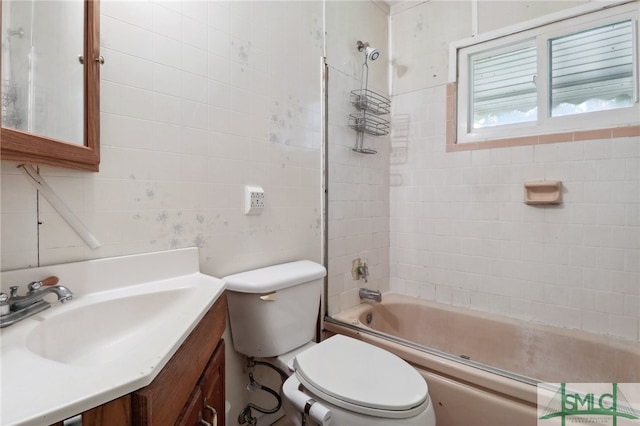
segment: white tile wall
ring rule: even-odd
[[[389,136],[379,137],[365,136],[364,146],[379,151],[376,155],[359,154],[352,151],[356,141],[356,134],[348,125],[348,115],[357,111],[350,103],[350,91],[361,88],[361,73],[365,55],[357,50],[356,43],[360,39],[381,50],[380,58],[369,63],[369,88],[387,96],[388,86],[387,10],[380,5],[370,2],[327,2],[327,60],[329,67],[328,105],[329,109],[328,147],[329,163],[328,177],[329,181],[328,266],[328,306],[330,314],[355,305],[359,303],[358,289],[363,286],[384,291],[388,290],[389,262]],[[370,275],[368,283],[353,280],[351,272],[352,262],[356,258],[367,259]]]
[[[122,1],[101,1],[101,52],[106,61],[101,70],[101,172],[88,173],[41,167],[44,178],[103,244],[98,250],[90,250],[36,192],[11,163],[2,162],[1,213],[1,270],[191,246],[200,247],[202,272],[217,276],[295,259],[321,260],[321,161],[320,92],[323,22],[322,2]],[[242,362],[229,355],[227,396],[238,410],[244,405]],[[244,188],[246,184],[262,185],[266,192],[266,207],[262,216],[244,216]]]
[[[445,49],[438,49],[434,59],[416,40],[416,31],[446,42],[467,37],[471,28],[463,13],[460,20],[439,20],[446,2],[425,2],[410,8],[393,8],[394,83],[393,116],[407,116],[410,123],[407,153],[400,162],[391,163],[390,212],[390,281],[392,290],[416,296],[539,322],[640,340],[640,237],[639,216],[640,180],[640,141],[638,137],[449,153],[445,152],[445,81],[434,77],[433,70],[446,75]],[[563,180],[564,203],[556,207],[535,207],[523,205],[523,184],[526,180]],[[480,4],[479,28],[493,28],[503,20],[523,15],[528,19],[549,8],[555,10],[563,5],[540,2],[527,12],[514,3],[506,6],[519,9],[508,15],[486,13],[491,3]],[[459,2],[451,8],[466,13],[469,3]]]
[[[239,270],[299,258],[320,259],[320,82],[322,43],[315,35],[322,34],[322,4],[318,2],[226,2],[104,1],[101,6],[101,46],[106,62],[101,71],[101,128],[102,160],[100,174],[80,173],[44,167],[40,170],[60,197],[81,217],[104,245],[97,250],[89,250],[44,200],[40,199],[39,251],[37,244],[36,193],[10,163],[2,163],[2,270],[34,265],[196,245],[201,248],[203,271],[220,276]],[[243,213],[243,185],[262,184],[268,197],[264,215],[247,217]],[[266,58],[278,57],[277,65]]]

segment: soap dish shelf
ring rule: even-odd
[[[533,182],[525,182],[524,186],[525,190],[525,204],[532,205],[557,205],[562,203],[562,181],[535,181]]]

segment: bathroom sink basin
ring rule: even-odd
[[[124,356],[131,357],[132,351],[143,350],[151,345],[156,335],[169,325],[166,321],[171,321],[173,313],[194,290],[193,287],[159,291],[151,291],[146,293],[103,300],[74,307],[72,303],[67,303],[64,307],[31,330],[27,337],[26,348],[38,356],[62,363],[76,365],[99,365],[116,361]]]
[[[0,425],[5,426],[38,426],[58,422],[116,399],[149,385],[160,372],[220,297],[224,297],[225,281],[200,273],[199,268],[199,255],[197,247],[148,253],[0,272],[0,284],[7,287],[16,283],[27,283],[41,277],[56,276],[64,286],[73,292],[73,299],[63,304],[59,303],[54,294],[45,296],[45,300],[52,303],[51,307],[6,327],[0,328],[0,407],[11,407],[0,411]],[[34,388],[39,396],[34,399]]]

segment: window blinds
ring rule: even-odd
[[[537,71],[537,48],[530,46],[517,48],[508,52],[487,57],[475,56],[470,56],[471,82],[471,92],[472,98],[470,104],[473,108],[474,128],[519,122],[535,120],[537,103],[535,79]]]
[[[628,20],[549,40],[549,47],[551,63],[551,104],[552,116],[616,108],[632,105],[633,99],[633,30],[632,21]]]

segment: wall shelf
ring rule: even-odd
[[[524,202],[529,205],[557,205],[562,203],[562,181],[535,181],[533,182],[525,182],[524,186],[525,190],[525,197]]]

